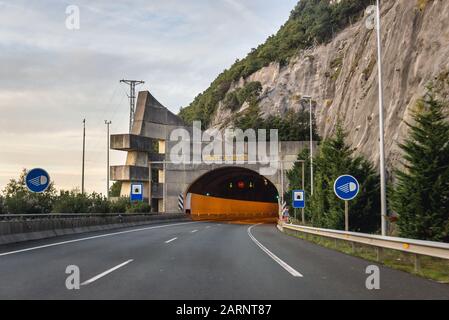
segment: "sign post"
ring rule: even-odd
[[[349,231],[349,201],[353,200],[358,195],[360,188],[359,183],[355,177],[348,175],[344,175],[335,180],[334,187],[334,191],[337,197],[344,201],[345,201],[345,231]]]
[[[349,231],[349,202],[347,201],[345,201],[345,231]]]
[[[42,193],[46,191],[50,185],[50,177],[48,173],[44,170],[39,168],[35,168],[37,169],[33,169],[28,172],[25,178],[26,185],[29,190],[30,191],[34,193]]]

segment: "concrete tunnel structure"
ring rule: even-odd
[[[138,94],[136,109],[131,134],[111,134],[111,149],[128,152],[125,165],[114,166],[110,168],[111,180],[122,181],[121,196],[130,197],[132,183],[143,183],[144,200],[150,203],[153,212],[166,213],[179,213],[178,202],[179,195],[184,196],[184,213],[189,214],[195,219],[238,219],[252,217],[277,217],[279,212],[278,197],[282,190],[288,190],[287,178],[281,176],[280,172],[288,170],[292,168],[300,151],[308,147],[309,142],[296,141],[279,143],[279,157],[282,170],[278,170],[272,175],[263,176],[259,174],[261,168],[265,166],[258,163],[248,162],[231,164],[227,163],[215,164],[200,162],[177,164],[170,162],[170,151],[180,141],[170,141],[170,135],[174,129],[183,129],[192,134],[193,129],[185,124],[179,117],[172,113],[154,98],[147,90]],[[238,154],[234,148],[234,157],[246,159],[249,145],[245,143],[244,155]],[[189,143],[193,150],[193,141]],[[203,142],[202,147],[210,142]]]

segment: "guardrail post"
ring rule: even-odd
[[[414,271],[419,274],[421,273],[421,262],[420,255],[416,254],[414,254]]]
[[[382,262],[383,258],[383,248],[380,247],[376,247],[376,261],[378,262]]]

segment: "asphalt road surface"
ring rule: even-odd
[[[146,227],[49,239],[0,247],[0,299],[240,299],[428,299],[449,299],[449,285],[439,284],[402,272],[380,266],[380,290],[368,290],[365,285],[367,277],[366,268],[373,263],[312,244],[280,233],[274,225],[250,225],[202,222],[189,222],[154,225]],[[68,265],[77,266],[80,271],[80,290],[67,290],[66,279],[72,274],[65,274]]]

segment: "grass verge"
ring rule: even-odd
[[[419,261],[420,267],[418,272],[415,268],[415,255],[395,250],[387,249],[379,249],[375,247],[338,239],[334,239],[321,236],[308,234],[298,231],[284,229],[284,233],[291,236],[314,243],[318,245],[344,253],[353,256],[359,257],[369,261],[380,263],[391,268],[407,272],[432,280],[442,283],[449,284],[449,261],[442,259],[426,256],[420,256]]]

